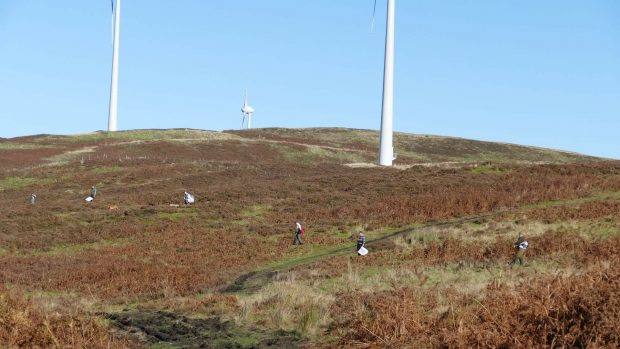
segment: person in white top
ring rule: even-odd
[[[302,245],[303,243],[302,238],[304,233],[304,229],[303,228],[299,222],[296,222],[295,229],[295,234],[294,245],[298,245],[296,244]]]
[[[187,192],[184,192],[184,201],[185,205],[189,205],[194,203],[195,201],[194,196],[191,194]]]

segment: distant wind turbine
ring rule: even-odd
[[[396,0],[387,0],[387,18],[385,48],[384,73],[383,95],[379,153],[379,165],[384,166],[392,166],[393,160],[395,159],[394,155],[393,140],[393,108],[394,86],[394,52],[395,30],[395,4]],[[376,7],[377,1],[375,0],[374,4],[373,17],[371,29],[374,29],[374,19],[376,11]]]
[[[244,103],[243,106],[241,110],[243,114],[242,127],[242,129],[245,122],[246,115],[248,119],[247,128],[247,129],[251,129],[252,127],[252,116],[255,111],[255,109],[248,104],[247,89],[245,95],[244,99]]]
[[[119,51],[120,26],[121,0],[111,0],[113,20],[113,52],[112,65],[111,82],[110,93],[109,108],[108,131],[117,131],[118,92],[118,73]]]

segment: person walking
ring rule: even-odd
[[[294,245],[300,244],[298,245],[303,245],[303,241],[302,238],[304,234],[304,230],[300,223],[298,222],[296,222],[295,229],[295,234]]]
[[[360,253],[360,250],[365,247],[366,238],[364,234],[365,233],[359,232],[357,243],[356,251],[358,252],[358,255],[362,255],[362,253]]]
[[[524,265],[524,256],[525,252],[529,246],[529,244],[523,234],[519,233],[518,238],[516,242],[513,246],[515,250],[515,254],[511,264],[512,267],[518,261],[520,265]]]
[[[30,201],[31,205],[34,205],[36,201],[37,196],[35,195],[37,194],[33,193],[32,192]]]
[[[95,186],[92,186],[90,192],[90,196],[94,202],[95,196],[96,198],[97,191]]]

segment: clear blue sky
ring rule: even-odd
[[[249,88],[250,104],[256,108],[254,127],[299,127],[332,126],[379,129],[380,121],[385,13],[385,0],[379,0],[375,33],[370,33],[373,0],[209,0],[157,1],[149,0],[124,0],[122,13],[119,118],[119,129],[152,128],[195,128],[217,130],[240,128],[240,108],[245,87]],[[550,147],[620,159],[620,0],[397,0],[395,130],[405,132],[443,135]],[[0,137],[42,133],[64,134],[106,129],[111,57],[111,17],[109,0],[0,0]]]

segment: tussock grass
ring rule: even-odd
[[[296,281],[294,273],[289,273],[281,280],[275,281],[252,296],[240,298],[240,309],[235,319],[238,324],[261,323],[271,328],[297,331],[307,336],[316,336],[322,327],[329,323],[329,308],[334,301],[333,295],[325,293],[317,289],[309,287],[302,282]]]

